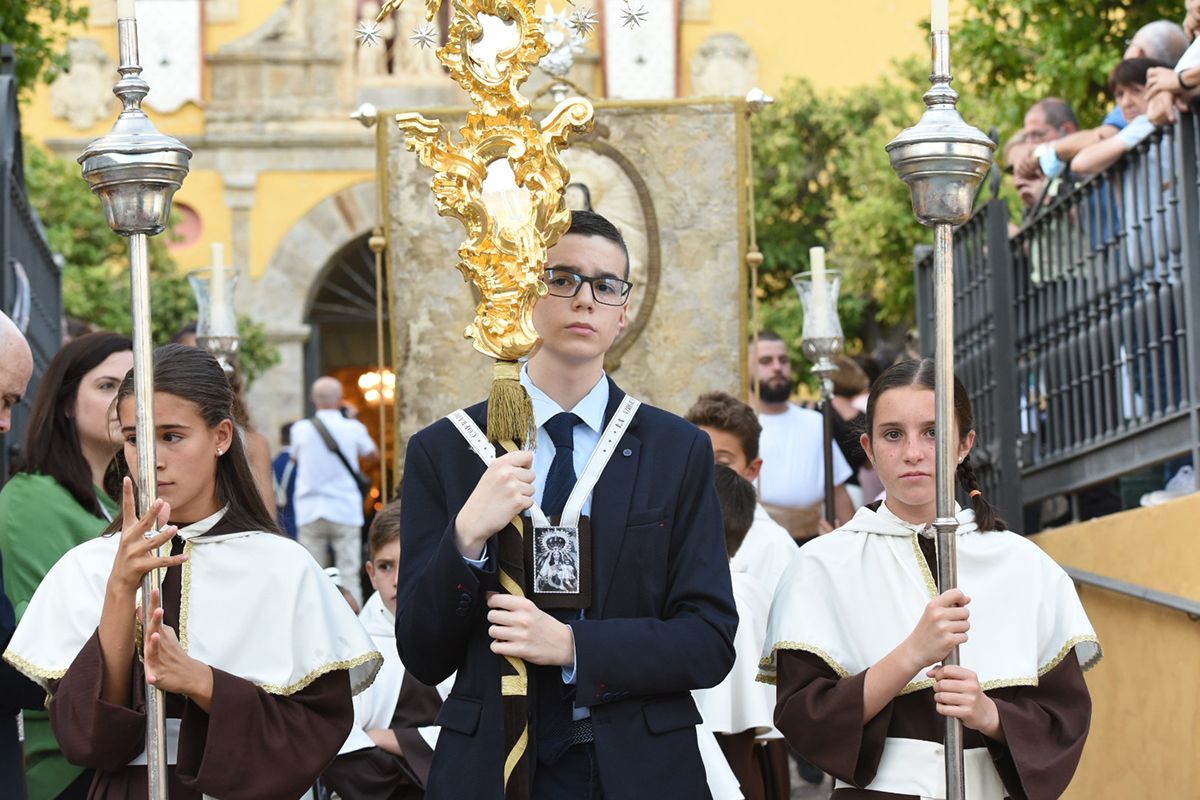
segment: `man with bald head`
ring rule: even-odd
[[[360,459],[372,466],[378,459],[376,447],[364,424],[344,415],[343,388],[339,380],[325,375],[312,384],[310,397],[316,410],[312,417],[296,422],[291,429],[291,458],[297,464],[293,505],[299,540],[322,566],[337,566],[344,586],[361,605],[361,597],[363,498],[359,488]]]
[[[38,709],[44,701],[44,693],[5,662],[0,662],[0,797],[21,797],[23,789],[23,771],[17,717],[22,707]],[[0,311],[0,434],[7,434],[11,428],[11,410],[23,397],[33,369],[33,358],[29,346],[21,332],[8,316]],[[2,557],[0,557],[0,653],[6,648],[16,626],[14,610],[4,591]]]
[[[33,358],[29,346],[21,332],[8,316],[0,311],[0,433],[7,433],[11,427],[11,414],[14,407],[23,397],[33,369]]]

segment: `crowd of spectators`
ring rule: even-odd
[[[1176,110],[1192,100],[1191,64],[1197,64],[1194,80],[1200,85],[1200,49],[1190,45],[1191,32],[1200,28],[1198,2],[1189,2],[1185,25],[1162,19],[1143,26],[1131,39],[1121,59],[1107,78],[1115,103],[1098,127],[1083,129],[1070,103],[1058,97],[1047,97],[1034,104],[1026,113],[1023,128],[1005,143],[1002,156],[1023,204],[1026,220],[1063,193],[1065,187],[1089,175],[1104,171],[1153,133],[1155,126],[1174,121]]]

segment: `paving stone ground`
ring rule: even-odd
[[[827,777],[821,785],[813,785],[799,778],[794,760],[791,765],[791,800],[828,800],[832,790],[832,780]]]

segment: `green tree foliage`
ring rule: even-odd
[[[837,93],[818,93],[806,79],[791,79],[777,95],[775,103],[752,121],[756,178],[756,208],[760,247],[764,256],[760,286],[761,321],[797,346],[803,318],[789,276],[808,269],[808,248],[819,244],[830,248],[830,265],[844,271],[840,312],[849,350],[870,349],[880,337],[894,338],[915,319],[913,248],[932,239],[913,217],[908,188],[894,175],[884,145],[919,118],[929,70],[928,61],[922,56],[896,64],[888,76],[871,85]],[[955,86],[963,96],[959,107],[969,124],[1007,136],[1022,127],[1025,110],[1040,98],[1054,94],[1073,103],[1083,125],[1097,125],[1112,104],[1107,87],[1107,75],[1122,58],[1127,42],[1141,26],[1158,19],[1182,20],[1185,5],[1178,0],[967,0],[966,16],[953,32]],[[914,43],[928,35],[925,27],[911,31]],[[1015,200],[1009,186],[1002,195]]]
[[[60,72],[69,69],[65,30],[67,26],[86,22],[88,17],[88,3],[81,0],[3,0],[0,4],[0,43],[12,43],[16,57],[16,75],[21,93],[26,95],[40,82],[52,82]]]
[[[1083,126],[1097,126],[1113,103],[1106,83],[1109,72],[1121,60],[1129,39],[1144,25],[1161,18],[1181,22],[1186,11],[1183,0],[970,0],[962,26],[953,33],[954,59],[960,92],[983,98],[998,114],[993,120],[1006,135],[1020,128],[1026,108],[1044,96],[1058,96],[1072,102]]]
[[[897,74],[914,76],[903,82],[891,80],[843,95],[819,94],[806,79],[790,79],[773,104],[753,121],[758,239],[765,260],[761,272],[762,323],[794,342],[798,339],[802,320],[798,299],[790,283],[791,274],[809,269],[808,249],[819,244],[830,248],[829,266],[843,271],[843,286],[839,310],[851,351],[872,346],[878,329],[904,324],[912,314],[911,248],[925,236],[908,209],[908,191],[891,170],[883,146],[918,115],[920,92],[913,82],[921,71],[911,62],[897,67]]]
[[[128,241],[113,234],[107,223],[102,206],[82,178],[78,165],[49,153],[31,142],[25,142],[27,192],[45,227],[51,249],[63,257],[62,286],[65,313],[99,328],[129,334],[131,330]],[[168,342],[182,326],[195,320],[196,310],[194,295],[186,278],[179,270],[165,243],[168,234],[150,238],[152,337],[156,346]],[[239,332],[242,338],[239,365],[246,385],[280,359],[277,350],[267,341],[261,325],[243,317],[239,319]]]

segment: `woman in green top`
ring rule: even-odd
[[[3,585],[19,621],[40,582],[59,558],[74,546],[100,535],[118,507],[103,488],[106,474],[122,443],[113,403],[121,381],[134,364],[130,338],[101,331],[72,340],[55,355],[41,379],[31,415],[20,468],[0,492],[0,551],[3,555]],[[92,773],[67,762],[60,752],[45,712],[25,711],[25,751],[30,800],[85,798]]]

